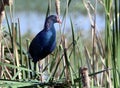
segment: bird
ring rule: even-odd
[[[51,15],[47,17],[44,24],[44,28],[34,37],[30,44],[28,52],[29,52],[30,58],[32,58],[32,60],[34,63],[34,70],[36,70],[36,64],[38,61],[43,59],[47,56],[53,52],[56,46],[56,31],[54,25],[54,23],[61,23],[61,22],[58,16],[54,15]]]

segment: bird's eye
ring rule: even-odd
[[[52,20],[56,22],[57,21],[57,17],[53,17]]]

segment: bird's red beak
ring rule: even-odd
[[[61,24],[62,23],[60,19],[59,18],[58,16],[57,18],[57,22]]]

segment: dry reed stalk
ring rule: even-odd
[[[81,88],[90,88],[90,81],[88,73],[88,69],[85,67],[81,67],[79,71],[79,73],[81,76],[83,87]]]
[[[60,14],[60,0],[55,0],[56,12],[59,18]]]
[[[3,19],[4,19],[5,16],[4,11],[4,6],[2,5],[2,1],[0,0],[0,63],[2,60],[2,47],[1,43],[2,37],[2,33],[1,28],[2,30],[2,24],[1,24]],[[0,65],[0,79],[2,76],[2,67]]]
[[[89,73],[92,73],[91,68],[92,70],[91,62],[91,58],[90,53],[87,48],[88,47],[84,47],[85,51],[84,50],[85,54],[86,60]]]
[[[0,0],[0,25],[5,17],[5,7],[6,5],[9,6],[13,4],[13,0]]]
[[[0,0],[0,30],[1,30],[2,26],[1,28],[2,24],[2,22],[5,17],[5,6],[8,5],[9,6],[13,4],[13,0]],[[1,31],[0,32],[0,41],[2,39],[1,36],[2,35]],[[1,48],[1,43],[0,46]],[[0,56],[1,58],[1,54]]]
[[[93,67],[92,65],[93,71],[93,73],[98,70],[98,63],[97,65],[98,61],[96,53],[97,51],[96,52],[97,48],[97,44],[96,35],[97,37],[96,32],[96,11],[97,5],[97,1],[95,1],[95,6],[92,5],[90,1],[87,1],[87,2],[84,0],[83,1],[83,3],[86,9],[87,10],[91,25],[92,35],[92,56],[93,60],[92,58],[92,63]],[[95,79],[94,83],[95,85],[98,84],[99,86],[99,83],[97,79],[97,76],[94,76],[94,81]],[[93,13],[92,14],[92,12],[93,12]]]
[[[0,30],[1,28],[1,24],[3,20],[5,17],[5,11],[3,10],[4,11],[0,10]]]
[[[1,51],[0,54],[1,52],[1,56],[0,59],[1,57],[0,62],[2,62],[2,60],[4,57],[4,45],[1,44],[0,51]],[[5,66],[0,66],[0,78],[4,77],[3,76],[4,70],[3,71],[4,67]]]
[[[62,37],[62,44],[64,51],[64,66],[66,67],[65,72],[66,79],[69,80],[69,75],[70,77],[69,70],[68,63],[67,50],[67,42],[64,35]]]
[[[11,5],[13,0],[0,0],[0,62],[1,62],[3,57],[2,54],[2,47],[1,43],[2,37],[2,30],[1,32],[2,26],[2,22],[5,17],[5,9],[4,9],[7,4],[8,6]],[[2,74],[2,70],[1,72],[2,68],[1,66],[0,69],[0,74]]]

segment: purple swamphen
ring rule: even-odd
[[[29,47],[29,50],[30,58],[32,58],[34,63],[34,70],[36,70],[36,65],[37,61],[41,60],[51,53],[55,48],[56,46],[56,31],[54,25],[54,23],[61,23],[61,22],[58,16],[53,15],[49,15],[51,16],[47,17],[44,25],[44,29],[38,33],[32,41]]]

